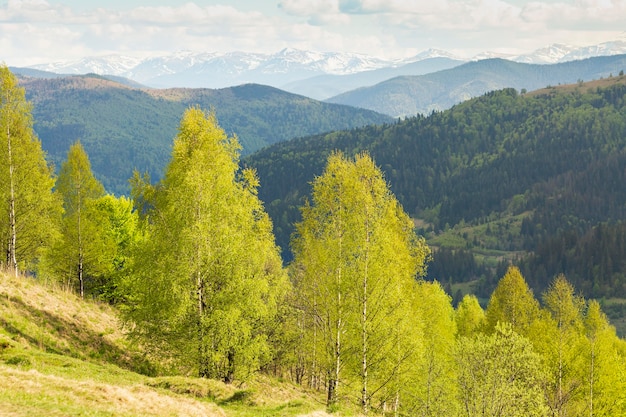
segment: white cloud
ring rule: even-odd
[[[401,56],[433,47],[459,52],[464,50],[466,56],[486,50],[525,52],[553,43],[591,44],[609,40],[624,31],[623,23],[626,19],[626,0],[560,0],[554,1],[482,0],[274,0],[278,13],[266,14],[249,7],[216,4],[220,0],[209,0],[211,4],[190,1],[168,6],[147,6],[114,10],[105,6],[80,12],[45,0],[9,0],[0,6],[0,59],[11,65],[25,65],[119,52],[143,55],[170,52],[183,49],[211,52],[235,51],[274,52],[285,47],[318,50],[340,50],[392,57]]]
[[[279,8],[289,15],[308,18],[307,22],[312,25],[319,26],[330,25],[349,24],[350,20],[349,16],[341,13],[338,0],[281,0],[278,4]]]

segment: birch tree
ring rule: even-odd
[[[469,337],[482,330],[485,323],[485,314],[476,296],[467,293],[458,304],[456,311],[457,335]]]
[[[563,274],[558,275],[543,295],[543,299],[546,309],[550,314],[552,324],[547,333],[549,351],[542,352],[546,360],[549,380],[546,389],[546,396],[553,415],[561,417],[566,416],[580,415],[584,407],[584,363],[582,354],[584,350],[584,327],[583,322],[584,300],[575,294],[573,286],[568,282]]]
[[[61,224],[61,237],[56,241],[46,257],[46,268],[69,285],[76,288],[81,297],[85,297],[86,287],[86,280],[109,272],[112,267],[112,260],[115,255],[115,242],[108,233],[110,227],[109,220],[105,213],[97,208],[97,201],[105,195],[104,187],[92,174],[89,158],[78,140],[69,149],[66,160],[62,163],[56,188],[63,201],[64,214]]]
[[[618,345],[624,341],[619,340],[615,332],[615,328],[611,326],[606,316],[602,311],[599,303],[592,299],[588,304],[584,320],[584,324],[587,340],[587,344],[585,353],[587,369],[586,375],[587,407],[587,415],[591,417],[598,416],[613,416],[623,414],[626,403],[626,362],[624,357],[620,354]]]
[[[338,152],[329,157],[325,172],[313,182],[312,204],[302,208],[303,220],[297,227],[297,232],[292,244],[294,252],[294,267],[298,270],[297,290],[302,311],[311,318],[309,330],[323,346],[324,355],[321,359],[327,379],[327,406],[332,409],[341,398],[353,399],[366,414],[373,405],[388,404],[391,384],[402,367],[406,366],[411,355],[406,352],[397,352],[398,346],[406,346],[392,330],[401,327],[400,321],[411,320],[409,292],[414,291],[414,278],[422,273],[429,251],[423,240],[414,235],[412,223],[390,191],[380,171],[368,155],[358,155],[353,162]]]
[[[541,316],[539,304],[518,268],[511,266],[499,282],[491,296],[485,314],[486,325],[488,331],[493,331],[498,323],[510,323],[514,331],[524,336],[528,336],[531,328]]]
[[[252,170],[239,171],[238,162],[239,145],[235,137],[228,137],[218,124],[214,114],[190,107],[184,114],[173,147],[171,160],[160,183],[153,186],[136,174],[133,184],[135,202],[143,202],[144,222],[146,234],[145,245],[138,250],[133,273],[125,290],[131,294],[129,316],[137,325],[137,330],[150,340],[158,342],[176,357],[181,365],[203,377],[219,378],[227,382],[244,378],[269,361],[271,356],[266,330],[276,313],[278,304],[287,289],[287,282],[273,237],[271,223],[257,196],[258,179]]]
[[[459,370],[459,397],[462,408],[461,416],[472,417],[477,416],[486,417],[527,417],[532,416],[541,417],[549,415],[542,390],[543,372],[541,358],[534,350],[530,341],[514,332],[510,323],[499,323],[490,335],[478,333],[472,337],[460,337],[457,349],[457,358]]]
[[[24,89],[19,87],[17,79],[6,66],[0,64],[0,179],[0,240],[4,254],[0,259],[0,264],[17,275],[18,269],[34,269],[36,261],[55,236],[61,209],[60,202],[53,193],[54,181],[51,168],[47,165],[41,145],[32,128],[31,105],[26,101]]]

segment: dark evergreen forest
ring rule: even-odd
[[[425,233],[435,252],[429,271],[429,278],[452,283],[475,281],[474,291],[486,298],[509,263],[519,264],[534,290],[542,291],[556,274],[563,273],[588,297],[626,296],[625,244],[626,194],[624,187],[626,172],[626,79],[621,75],[596,82],[548,88],[523,95],[512,89],[496,91],[456,106],[447,111],[409,118],[390,124],[360,128],[299,139],[271,146],[245,159],[245,164],[257,168],[261,182],[260,195],[275,223],[275,230],[285,258],[289,259],[288,242],[292,224],[299,219],[298,207],[309,194],[309,182],[322,171],[327,155],[337,148],[350,156],[367,149],[383,171],[393,192]],[[435,243],[451,229],[463,230],[460,241]],[[486,251],[500,256],[473,256]]]

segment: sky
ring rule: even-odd
[[[86,57],[117,54],[135,57],[159,56],[179,51],[214,52],[230,52],[234,51],[272,53],[288,48],[325,52],[351,52],[391,59],[407,58],[431,48],[444,50],[465,58],[487,51],[503,54],[524,54],[554,43],[587,46],[618,39],[626,40],[626,0],[267,0],[149,0],[112,0],[102,1],[80,0],[0,0],[0,61],[11,66],[24,66],[80,59]]]

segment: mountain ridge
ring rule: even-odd
[[[72,74],[87,73],[121,76],[152,87],[196,87],[217,88],[246,83],[268,84],[277,87],[281,87],[289,83],[324,74],[343,75],[384,68],[394,68],[431,58],[442,57],[466,62],[484,59],[486,57],[499,57],[518,62],[545,64],[550,64],[591,57],[626,53],[626,40],[618,39],[613,41],[583,47],[554,44],[527,54],[513,55],[486,52],[470,58],[464,58],[442,50],[430,49],[413,56],[401,59],[384,59],[362,54],[350,53],[305,51],[291,48],[287,48],[273,54],[234,52],[225,53],[181,51],[166,55],[141,58],[118,55],[111,55],[96,57],[87,57],[77,61],[48,63],[30,66],[34,69]]]
[[[434,111],[441,111],[470,98],[477,97],[490,91],[506,88],[530,91],[553,85],[566,84],[594,80],[618,74],[626,68],[626,54],[596,57],[550,65],[520,63],[500,58],[494,58],[469,62],[440,71],[418,76],[404,76],[392,78],[369,87],[364,87],[344,93],[326,100],[328,102],[365,108],[395,117],[403,117],[418,114],[428,114]]]
[[[267,86],[251,84],[221,89],[139,89],[98,75],[86,75],[44,79],[21,77],[20,82],[25,89],[27,99],[33,103],[34,127],[51,162],[58,166],[63,161],[71,143],[79,139],[90,156],[94,172],[110,193],[123,194],[128,193],[128,180],[135,169],[149,172],[153,178],[158,179],[167,161],[180,119],[186,107],[197,106],[208,111],[214,111],[222,127],[228,135],[237,135],[244,155],[275,142],[312,134],[375,123],[385,123],[393,120],[387,116],[347,106],[324,103]]]

